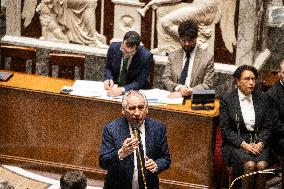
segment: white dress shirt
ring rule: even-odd
[[[138,176],[137,159],[136,155],[136,151],[134,151],[134,170],[132,182],[132,189],[139,189]],[[144,153],[144,157],[146,157],[146,148],[144,144],[145,144],[145,127],[144,123],[139,127],[141,140],[143,148]],[[129,124],[129,128],[131,135],[132,138],[134,136],[132,130],[131,126]]]
[[[254,131],[255,123],[255,114],[253,102],[251,93],[250,95],[244,95],[238,88],[238,93],[241,110],[245,125],[248,131]]]

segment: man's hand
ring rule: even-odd
[[[153,159],[149,159],[147,156],[145,159],[146,160],[145,165],[146,169],[147,169],[153,173],[157,172],[158,171],[158,167],[154,160]]]
[[[122,147],[118,150],[118,154],[120,159],[123,159],[129,155],[134,152],[134,150],[138,149],[139,145],[138,139],[133,137],[129,138],[127,138],[123,143]]]
[[[190,88],[185,86],[181,86],[178,91],[180,92],[182,96],[190,96],[192,92],[192,88]]]
[[[114,85],[114,84],[113,80],[105,80],[104,83],[104,87],[106,90],[110,90]]]
[[[107,91],[107,95],[110,96],[112,96],[113,97],[122,95],[122,92],[121,87],[113,87]]]
[[[114,84],[113,80],[105,80],[104,82],[104,86],[105,90],[110,90],[114,85]]]

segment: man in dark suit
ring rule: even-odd
[[[213,87],[214,67],[213,56],[203,50],[198,46],[196,44],[198,33],[198,27],[193,21],[188,20],[181,23],[178,29],[179,37],[182,48],[179,49],[169,54],[168,59],[169,57],[168,63],[166,66],[162,79],[167,89],[172,92],[172,97],[189,96],[191,95],[193,89],[210,89]]]
[[[275,153],[280,156],[284,161],[284,60],[281,60],[283,61],[279,64],[278,75],[280,79],[279,82],[278,82],[267,91],[268,98],[269,100],[271,116],[272,117],[274,126],[272,132],[272,138],[271,136],[272,141],[272,145],[271,145],[273,148]]]
[[[112,43],[109,48],[107,54],[107,59],[105,67],[104,76],[105,79],[104,84],[106,90],[108,90],[108,96],[118,96],[122,94],[126,91],[144,89],[149,87],[148,79],[150,67],[150,65],[153,61],[153,55],[147,49],[140,45],[140,38],[139,34],[134,31],[130,31],[125,34],[122,43],[118,42]]]
[[[163,123],[150,118],[146,118],[148,111],[146,97],[138,91],[128,91],[124,97],[122,103],[124,117],[113,121],[106,125],[103,132],[99,163],[102,168],[107,170],[107,174],[105,180],[104,189],[143,189],[146,180],[147,189],[158,189],[159,185],[158,174],[163,171],[169,168],[171,163],[167,141],[167,133],[166,128]],[[136,138],[133,131],[133,127],[139,127],[140,137]],[[139,153],[145,162],[141,168],[139,159]],[[143,168],[144,175],[142,172]]]

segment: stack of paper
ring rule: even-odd
[[[104,83],[101,81],[96,81],[80,80],[76,80],[72,87],[73,91],[69,95],[74,95],[88,97],[94,97],[102,99],[120,101],[122,100],[122,96],[115,97],[111,97],[107,96],[107,90],[104,89]],[[157,89],[143,90],[139,90],[145,95],[148,100],[149,104],[153,105],[158,104],[182,104],[183,100],[183,98],[177,98],[171,99],[173,98],[167,98],[170,93],[169,91],[159,89],[155,88]]]
[[[99,81],[78,80],[76,80],[72,87],[73,91],[69,94],[73,95],[89,97],[96,97],[107,96],[107,92],[104,88],[104,86],[103,82]]]
[[[148,100],[149,103],[153,103],[168,104],[182,104],[183,100],[183,98],[168,98],[168,96],[172,93],[168,91],[155,88],[156,89],[145,90],[141,90],[141,92],[145,95]]]

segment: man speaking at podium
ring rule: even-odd
[[[115,120],[107,124],[104,129],[103,132],[101,148],[99,160],[100,167],[108,171],[105,180],[104,189],[155,189],[159,188],[158,174],[163,171],[169,168],[171,163],[167,141],[167,132],[164,124],[156,120],[150,118],[146,118],[148,111],[148,103],[146,97],[138,91],[129,91],[124,96],[122,102],[122,113],[124,117]]]

